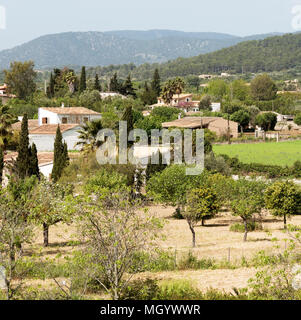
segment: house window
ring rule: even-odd
[[[62,124],[67,124],[68,120],[67,117],[63,117],[62,120]]]
[[[86,124],[89,120],[88,117],[84,117],[84,121]]]
[[[43,119],[42,117],[42,124],[47,124],[48,122],[48,118],[44,117]]]
[[[76,116],[76,123],[79,124],[80,124],[80,117],[78,116]]]

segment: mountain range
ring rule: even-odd
[[[162,63],[182,57],[186,58],[208,53],[232,46],[244,41],[253,40],[259,40],[276,35],[282,35],[274,33],[241,37],[221,33],[205,32],[187,32],[167,30],[131,31],[123,31],[93,32],[71,32],[47,35],[38,38],[26,43],[10,49],[0,51],[0,69],[8,68],[11,61],[20,61],[33,60],[37,69],[48,69],[56,67],[71,66],[102,66],[126,64],[132,63],[136,65],[147,63]]]

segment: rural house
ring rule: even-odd
[[[94,111],[83,107],[67,107],[65,108],[63,104],[62,107],[50,108],[39,108],[38,113],[39,125],[41,126],[47,124],[77,124],[81,125],[85,123],[100,119],[101,117],[100,113]]]
[[[208,129],[213,132],[214,132],[219,136],[227,135],[228,129],[228,121],[220,117],[187,117],[170,122],[161,123],[163,128],[172,128],[172,127],[188,129]],[[238,138],[238,123],[231,121],[229,121],[230,134],[232,138]]]

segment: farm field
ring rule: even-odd
[[[252,260],[259,251],[263,250],[268,254],[274,254],[283,253],[287,236],[283,231],[283,221],[267,214],[263,216],[263,231],[249,232],[248,241],[244,243],[242,233],[231,232],[229,229],[231,224],[241,221],[237,218],[226,212],[222,212],[214,219],[207,221],[204,227],[200,226],[196,227],[196,248],[191,249],[191,233],[185,220],[177,220],[172,217],[175,207],[151,206],[150,210],[153,214],[164,221],[164,226],[162,233],[163,238],[158,243],[160,248],[175,254],[176,265],[190,252],[199,259],[212,259],[216,261],[224,262],[224,267],[194,270],[187,269],[170,271],[148,272],[135,274],[135,279],[145,279],[150,278],[155,279],[162,283],[178,281],[188,281],[198,288],[205,291],[210,288],[221,290],[227,292],[232,292],[233,287],[240,288],[246,287],[250,278],[254,277],[258,270],[252,266],[248,267],[241,265],[242,259]],[[50,228],[50,246],[42,249],[42,230],[38,231],[34,246],[38,253],[39,249],[43,259],[52,259],[60,254],[62,260],[76,250],[80,250],[81,244],[68,245],[70,241],[77,240],[73,237],[77,229],[72,225],[59,224]],[[40,285],[45,288],[57,286],[51,278],[43,280],[30,280],[31,285]],[[295,225],[301,225],[301,216],[295,216],[287,223]],[[227,262],[236,265],[235,269],[227,267]],[[276,238],[280,240],[276,242],[272,239]]]
[[[239,160],[244,163],[259,163],[269,165],[292,166],[296,160],[301,161],[301,140],[295,140],[297,141],[274,142],[260,143],[256,143],[224,145],[213,145],[213,151],[217,154],[223,154],[227,155],[231,157],[238,157]]]

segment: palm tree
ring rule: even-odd
[[[7,106],[0,106],[0,147],[4,150],[6,149],[8,142],[9,139],[12,135],[11,125],[16,121],[15,116],[10,113],[10,108]]]
[[[98,132],[103,128],[101,120],[96,120],[94,121],[85,123],[82,127],[78,132],[80,134],[79,137],[80,141],[75,145],[81,145],[82,147],[82,151],[87,153],[92,152],[98,147],[102,144],[101,143],[97,138]]]

